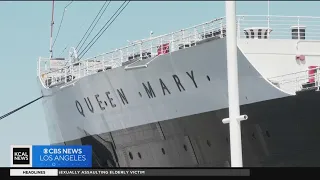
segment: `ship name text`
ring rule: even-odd
[[[118,107],[120,102],[124,106],[128,105],[131,102],[126,93],[129,89],[124,90],[123,88],[118,88],[113,91],[105,91],[104,93],[96,94],[89,96],[83,98],[83,99],[75,101],[75,105],[78,112],[84,117],[86,117],[86,113],[95,113],[96,109],[103,111],[109,108],[114,108]],[[142,98],[143,96],[141,92],[144,92],[148,98],[148,99],[152,99],[158,97],[158,94],[156,94],[155,88],[160,88],[163,96],[170,95],[172,94],[172,89],[175,88],[177,89],[177,92],[184,92],[188,88],[192,88],[187,86],[187,83],[183,82],[181,77],[176,74],[171,75],[171,80],[175,87],[171,87],[167,84],[166,84],[164,80],[160,78],[155,82],[151,83],[150,81],[146,81],[141,83],[141,90],[137,93],[130,93],[130,97],[134,94]],[[192,84],[193,88],[198,88],[198,85],[196,81],[195,74],[193,70],[185,72],[185,75],[190,82],[188,84]],[[116,103],[118,99],[118,104]]]

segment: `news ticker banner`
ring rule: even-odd
[[[46,168],[88,168],[92,167],[92,147],[89,145],[62,145],[64,146],[56,145],[11,145],[11,167],[23,167]]]
[[[10,169],[10,176],[170,176],[227,176],[250,176],[250,169]]]

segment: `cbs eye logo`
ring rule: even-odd
[[[49,151],[46,147],[44,150],[43,148],[43,153],[46,154],[48,154]]]

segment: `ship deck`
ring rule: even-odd
[[[135,41],[133,41],[126,46],[121,48],[89,58],[81,60],[76,56],[68,60],[62,59],[51,59],[40,57],[38,61],[38,76],[42,86],[45,88],[49,88],[57,86],[63,86],[78,80],[84,77],[115,68],[122,67],[127,70],[134,68],[143,68],[148,67],[142,61],[148,59],[147,61],[151,61],[159,56],[193,47],[209,41],[224,38],[226,35],[225,22],[225,18],[223,17],[191,27],[167,34]],[[297,41],[297,45],[301,41],[309,41],[316,42],[320,39],[318,34],[320,21],[320,17],[300,16],[265,16],[237,15],[237,33],[238,39],[248,39],[271,40],[292,39]],[[295,55],[300,57],[301,53],[297,50]],[[297,82],[299,87],[303,88],[301,82]],[[311,55],[319,57],[320,53]],[[306,27],[308,32],[306,36]]]

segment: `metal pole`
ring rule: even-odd
[[[270,14],[270,1],[268,0],[268,18]]]
[[[226,15],[226,38],[227,60],[228,82],[228,90],[229,112],[229,118],[221,120],[224,123],[229,123],[230,139],[231,164],[232,167],[243,167],[242,156],[241,130],[240,121],[247,119],[246,115],[240,117],[239,98],[238,76],[237,53],[237,42],[236,19],[236,1],[225,1]]]
[[[53,56],[52,43],[53,28],[54,22],[54,0],[52,2],[52,15],[51,24],[50,39],[50,51],[49,49],[50,55],[50,60]]]
[[[270,1],[268,0],[268,18],[267,16],[268,20],[268,37],[269,35],[270,21]]]

